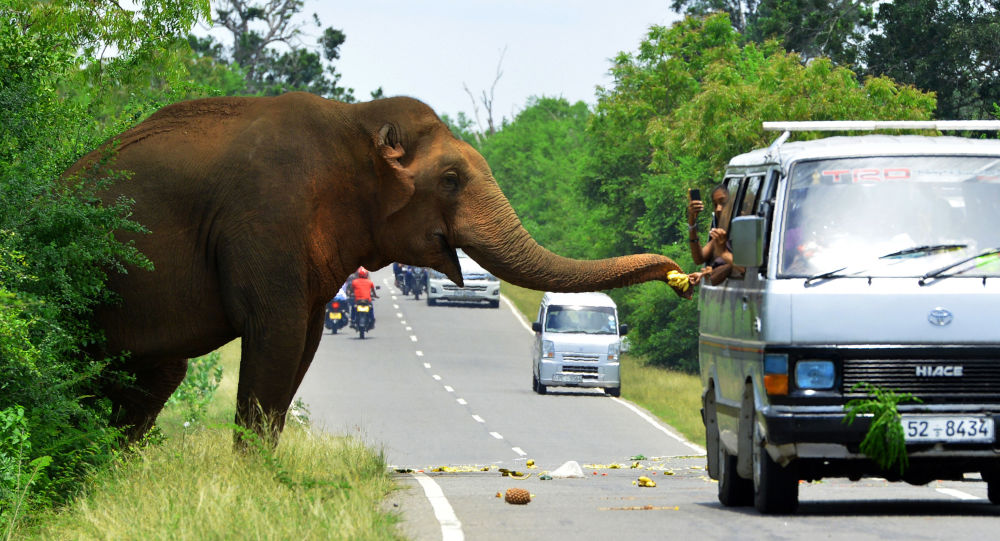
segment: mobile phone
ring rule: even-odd
[[[694,201],[697,200],[701,200],[700,191],[700,189],[696,188],[689,190],[689,194],[690,200]]]

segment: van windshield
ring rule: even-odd
[[[614,307],[573,306],[553,305],[548,308],[546,317],[545,328],[546,332],[563,333],[612,334],[617,334],[617,325]]]
[[[781,243],[779,277],[807,277],[836,271],[845,276],[918,277],[933,270],[1000,246],[1000,157],[910,156],[821,160],[797,162],[790,172]],[[994,253],[972,260],[949,271],[963,276],[1000,276],[1000,256]]]

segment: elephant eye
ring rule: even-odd
[[[453,190],[458,188],[460,182],[460,178],[459,174],[455,171],[451,170],[446,172],[443,176],[442,180],[445,186],[449,189]]]

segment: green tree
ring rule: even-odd
[[[592,157],[584,173],[585,193],[593,206],[602,207],[600,228],[617,233],[617,242],[602,244],[616,252],[654,251],[670,256],[686,269],[693,268],[684,240],[687,232],[685,213],[687,188],[699,187],[704,195],[719,180],[730,157],[769,144],[771,137],[760,129],[763,120],[930,119],[935,105],[933,96],[883,78],[869,78],[862,84],[854,73],[821,57],[805,65],[798,54],[788,53],[775,41],[744,44],[724,13],[703,18],[688,18],[670,27],[653,26],[635,54],[619,54],[612,70],[614,85],[601,91],[590,127]],[[636,328],[637,349],[657,363],[692,370],[697,366],[697,313],[695,303],[680,300],[663,287],[643,286],[615,292],[627,322]]]
[[[450,129],[456,137],[477,148],[480,144],[475,130],[476,125],[474,120],[466,115],[464,112],[460,111],[455,119],[446,114],[441,114],[441,119]]]
[[[839,64],[852,64],[857,61],[859,50],[867,33],[873,26],[873,5],[875,0],[673,0],[670,6],[675,12],[701,16],[721,11],[729,15],[733,25],[746,41],[752,41],[760,44],[769,39],[777,39],[786,50],[798,52],[803,58],[827,57]]]
[[[769,39],[777,39],[786,50],[797,52],[805,59],[826,57],[838,64],[853,65],[857,63],[860,49],[867,33],[874,27],[874,11],[872,6],[877,0],[762,0],[745,31],[745,39],[761,44]]]
[[[904,2],[883,3],[878,7],[877,19],[879,31],[871,36],[865,47],[864,56],[868,74],[882,75],[936,93],[938,105],[937,117],[944,119],[989,119],[996,103],[1000,103],[1000,14],[996,0],[911,0]]]
[[[317,52],[300,47],[303,26],[294,21],[303,8],[304,0],[271,0],[264,2],[249,0],[217,0],[215,25],[227,29],[231,35],[232,43],[228,57],[218,56],[223,51],[209,39],[202,50],[210,52],[216,59],[229,61],[241,67],[245,75],[248,93],[264,95],[275,95],[294,90],[307,91],[333,99],[348,102],[354,102],[353,89],[339,86],[341,76],[332,63],[339,58],[339,47],[346,41],[346,35],[340,30],[330,27],[325,28],[316,42],[322,52]],[[281,53],[274,47],[279,44],[289,48]],[[316,27],[322,26],[318,18],[314,13],[313,20]]]
[[[530,98],[526,108],[501,130],[483,141],[480,151],[491,165],[495,178],[516,211],[525,228],[543,245],[559,253],[577,255],[593,242],[588,235],[586,204],[580,193],[580,180],[586,152],[586,128],[590,113],[586,103],[580,102],[571,105],[566,99],[556,98]]]
[[[53,461],[31,481],[28,503],[43,504],[65,499],[88,471],[111,457],[116,432],[108,428],[108,404],[87,398],[102,382],[109,359],[87,357],[84,351],[99,343],[102,335],[88,324],[95,303],[114,301],[104,287],[107,272],[123,271],[126,264],[148,268],[148,262],[131,246],[116,242],[112,230],[141,231],[141,226],[129,220],[129,200],[103,206],[95,194],[105,183],[124,180],[118,176],[88,183],[60,176],[79,156],[135,120],[131,115],[110,117],[95,123],[91,112],[100,107],[85,95],[112,94],[143,79],[144,67],[208,13],[208,3],[148,0],[128,10],[113,2],[97,3],[86,0],[4,0],[0,9],[0,215],[0,417],[7,419],[0,449],[0,526],[12,521],[10,499],[28,480],[8,475],[12,461],[19,463],[22,471],[30,471],[30,463],[47,456]],[[75,95],[67,94],[75,80],[83,85]],[[117,51],[114,56],[101,56],[107,50]]]

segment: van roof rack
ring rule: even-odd
[[[925,121],[886,121],[878,120],[872,121],[864,120],[862,121],[791,121],[763,122],[763,130],[768,131],[872,131],[883,130],[928,130],[951,131],[1000,131],[1000,120],[947,120]]]

